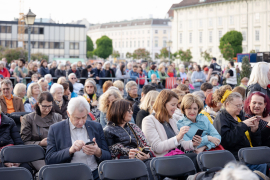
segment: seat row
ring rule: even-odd
[[[104,161],[99,165],[98,170],[99,176],[101,180],[106,179],[116,180],[119,179],[136,179],[140,178],[145,179],[149,179],[149,175],[146,166],[142,161],[135,159],[126,159],[122,160],[110,160]],[[195,166],[189,157],[181,155],[176,156],[164,157],[156,157],[151,160],[150,165],[152,174],[155,180],[163,179],[164,177],[177,178],[184,176],[196,174]],[[93,180],[91,169],[87,165],[80,163],[69,163],[67,164],[63,164],[47,165],[42,167],[39,172],[39,180],[72,180],[76,179],[85,180]],[[5,163],[9,162],[14,163],[25,163],[45,159],[45,154],[44,149],[37,145],[19,145],[17,146],[11,146],[3,148],[1,152],[1,162]],[[205,171],[214,167],[219,167],[223,168],[229,161],[235,161],[233,154],[226,150],[222,150],[218,151],[208,151],[198,154],[197,159],[198,164],[201,171]],[[242,163],[257,164],[270,163],[270,147],[254,147],[252,148],[244,148],[239,150],[239,158]],[[32,180],[36,172],[30,173],[27,169],[20,167],[8,168],[0,168],[0,174],[1,180],[19,179],[22,180]]]

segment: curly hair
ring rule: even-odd
[[[232,90],[231,86],[227,85],[225,85],[215,91],[213,94],[213,101],[217,103],[220,102],[221,102],[221,100],[226,91],[227,90],[232,91]]]
[[[179,84],[177,87],[178,90],[182,91],[189,90],[188,86],[187,86],[184,84]]]
[[[109,98],[112,94],[115,98],[116,99],[123,99],[122,95],[121,95],[119,90],[110,89],[108,90],[103,94],[102,95],[99,99],[99,110],[102,112],[106,113],[110,104],[109,99]]]

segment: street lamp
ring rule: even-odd
[[[169,49],[169,55],[168,53],[169,57],[168,58],[170,62],[170,49],[172,45],[172,41],[170,39],[167,43],[167,45]]]
[[[30,63],[31,57],[31,44],[30,39],[31,29],[31,25],[33,25],[35,20],[36,15],[30,11],[32,10],[30,8],[28,14],[24,16],[24,19],[27,26],[28,24],[28,60]]]

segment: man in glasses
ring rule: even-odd
[[[2,94],[0,97],[0,101],[2,112],[6,114],[10,114],[14,112],[25,112],[23,102],[21,98],[17,97],[12,95],[13,86],[11,81],[7,79],[4,79],[1,83]]]
[[[77,78],[75,74],[74,73],[70,73],[72,74],[69,74],[68,78],[71,83],[72,83],[73,87],[73,92],[77,94],[78,94],[81,89],[84,88],[83,84],[77,82],[78,79]]]

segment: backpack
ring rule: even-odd
[[[188,180],[212,180],[217,173],[223,169],[224,168],[218,167],[213,167],[215,168],[210,168],[208,171],[200,172],[194,175],[190,175],[187,179]]]

